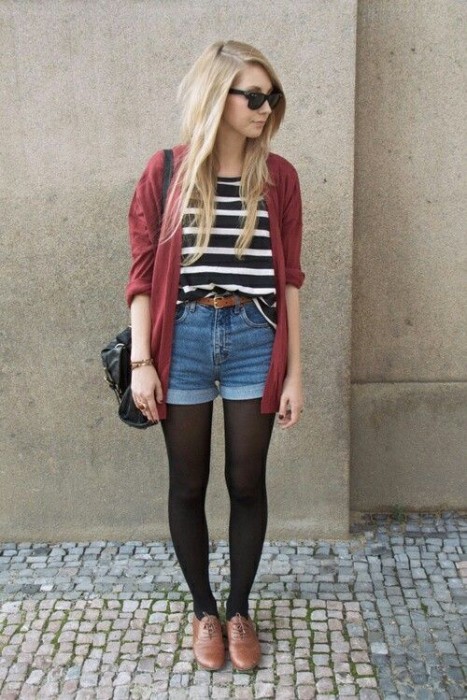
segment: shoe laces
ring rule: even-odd
[[[248,636],[251,631],[247,620],[240,615],[240,613],[236,613],[232,619],[235,636],[239,636],[243,639],[244,637]]]
[[[203,612],[203,617],[201,621],[201,629],[203,633],[207,633],[211,640],[216,634],[218,630],[218,619],[215,615],[211,615]]]

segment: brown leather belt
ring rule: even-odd
[[[200,304],[205,305],[212,306],[217,309],[227,307],[234,306],[237,300],[242,305],[253,301],[250,297],[234,295],[229,295],[227,296],[223,296],[205,297],[195,300]]]

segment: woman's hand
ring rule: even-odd
[[[278,421],[281,428],[289,428],[298,422],[303,408],[303,394],[301,376],[286,376],[284,382],[280,401]]]
[[[153,366],[148,365],[135,368],[132,372],[131,387],[134,403],[147,419],[155,423],[159,420],[156,404],[156,398],[159,403],[163,401],[163,396],[161,384],[158,374]]]

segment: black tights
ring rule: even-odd
[[[225,437],[225,477],[230,499],[229,544],[230,551],[231,589],[226,605],[226,616],[228,620],[238,612],[244,616],[248,616],[248,599],[261,556],[267,525],[266,463],[275,414],[260,414],[261,399],[245,400],[223,400]],[[176,554],[193,598],[195,615],[200,619],[204,613],[218,615],[217,606],[209,583],[209,539],[205,511],[205,498],[210,468],[211,432],[213,402],[194,405],[167,405],[167,418],[161,421],[168,453],[170,475],[169,498],[169,525]]]

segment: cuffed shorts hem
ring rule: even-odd
[[[222,398],[233,400],[239,400],[257,398],[262,398],[264,391],[264,383],[260,383],[241,387],[233,387],[222,385],[220,387],[220,394]]]
[[[187,405],[203,403],[214,400],[219,394],[219,391],[216,387],[206,388],[207,389],[191,390],[178,389],[168,388],[166,402],[168,404],[178,404]]]
[[[220,394],[222,398],[230,400],[242,400],[256,398],[262,398],[264,391],[264,383],[239,387],[220,386],[220,388],[213,387],[208,389],[190,390],[168,389],[166,403],[169,404],[177,404],[188,405],[208,402],[213,400]]]

